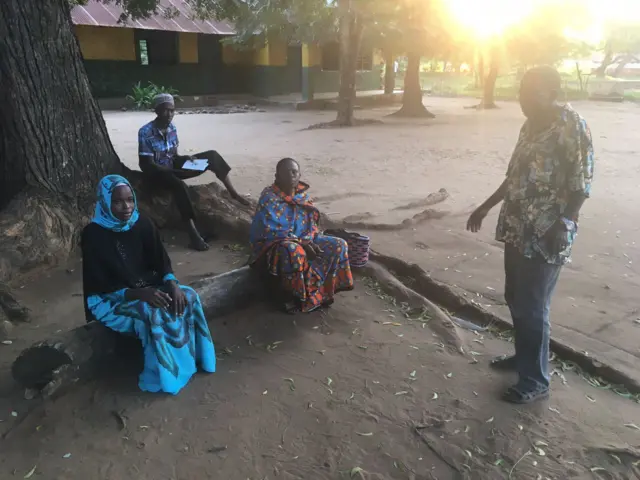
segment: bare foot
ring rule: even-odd
[[[205,251],[209,250],[209,246],[203,238],[199,236],[192,238],[189,247],[197,251]]]

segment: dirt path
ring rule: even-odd
[[[287,317],[262,304],[214,322],[212,328],[220,358],[218,374],[197,376],[177,398],[137,392],[135,372],[117,372],[111,377],[81,388],[46,406],[14,397],[0,402],[1,429],[9,433],[0,446],[0,478],[22,478],[36,467],[33,479],[72,480],[89,478],[114,480],[265,479],[483,479],[588,478],[619,479],[640,478],[640,453],[630,446],[640,446],[640,431],[626,425],[640,419],[640,406],[611,392],[594,389],[569,370],[554,376],[552,400],[532,407],[515,408],[498,401],[499,393],[515,379],[490,372],[486,363],[491,356],[507,351],[511,345],[488,334],[463,333],[469,355],[446,352],[427,324],[406,318],[370,281],[360,280],[358,291],[342,295],[332,310],[307,316]],[[228,256],[198,254],[198,261],[187,266],[179,252],[173,252],[181,271],[197,265],[201,273],[228,265]],[[59,312],[65,309],[74,320],[81,314],[79,305],[66,307],[66,296],[48,304],[45,310]],[[42,323],[32,328],[47,330],[75,322],[67,320],[53,326]]]

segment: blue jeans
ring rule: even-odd
[[[519,377],[518,385],[524,388],[548,388],[550,383],[549,368],[549,354],[550,326],[549,315],[551,298],[562,267],[558,265],[550,264],[539,258],[528,258],[522,255],[516,247],[506,244],[504,260],[505,272],[505,299],[510,310],[515,332],[515,348],[516,366]]]

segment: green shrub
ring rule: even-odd
[[[132,95],[127,95],[127,100],[132,101],[137,109],[147,109],[151,107],[155,96],[162,93],[167,93],[176,97],[178,92],[174,89],[170,87],[165,87],[156,85],[150,81],[145,87],[139,82],[133,86]],[[179,100],[179,97],[175,99]]]

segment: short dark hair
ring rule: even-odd
[[[533,79],[543,86],[553,91],[560,91],[562,86],[562,79],[557,69],[552,66],[546,65],[534,67],[526,71],[522,80],[529,79]]]
[[[298,162],[294,159],[289,157],[284,157],[286,158],[282,158],[278,163],[276,167],[276,171],[278,171],[281,167],[282,166],[289,163],[293,163],[296,164],[300,169],[300,166]]]

